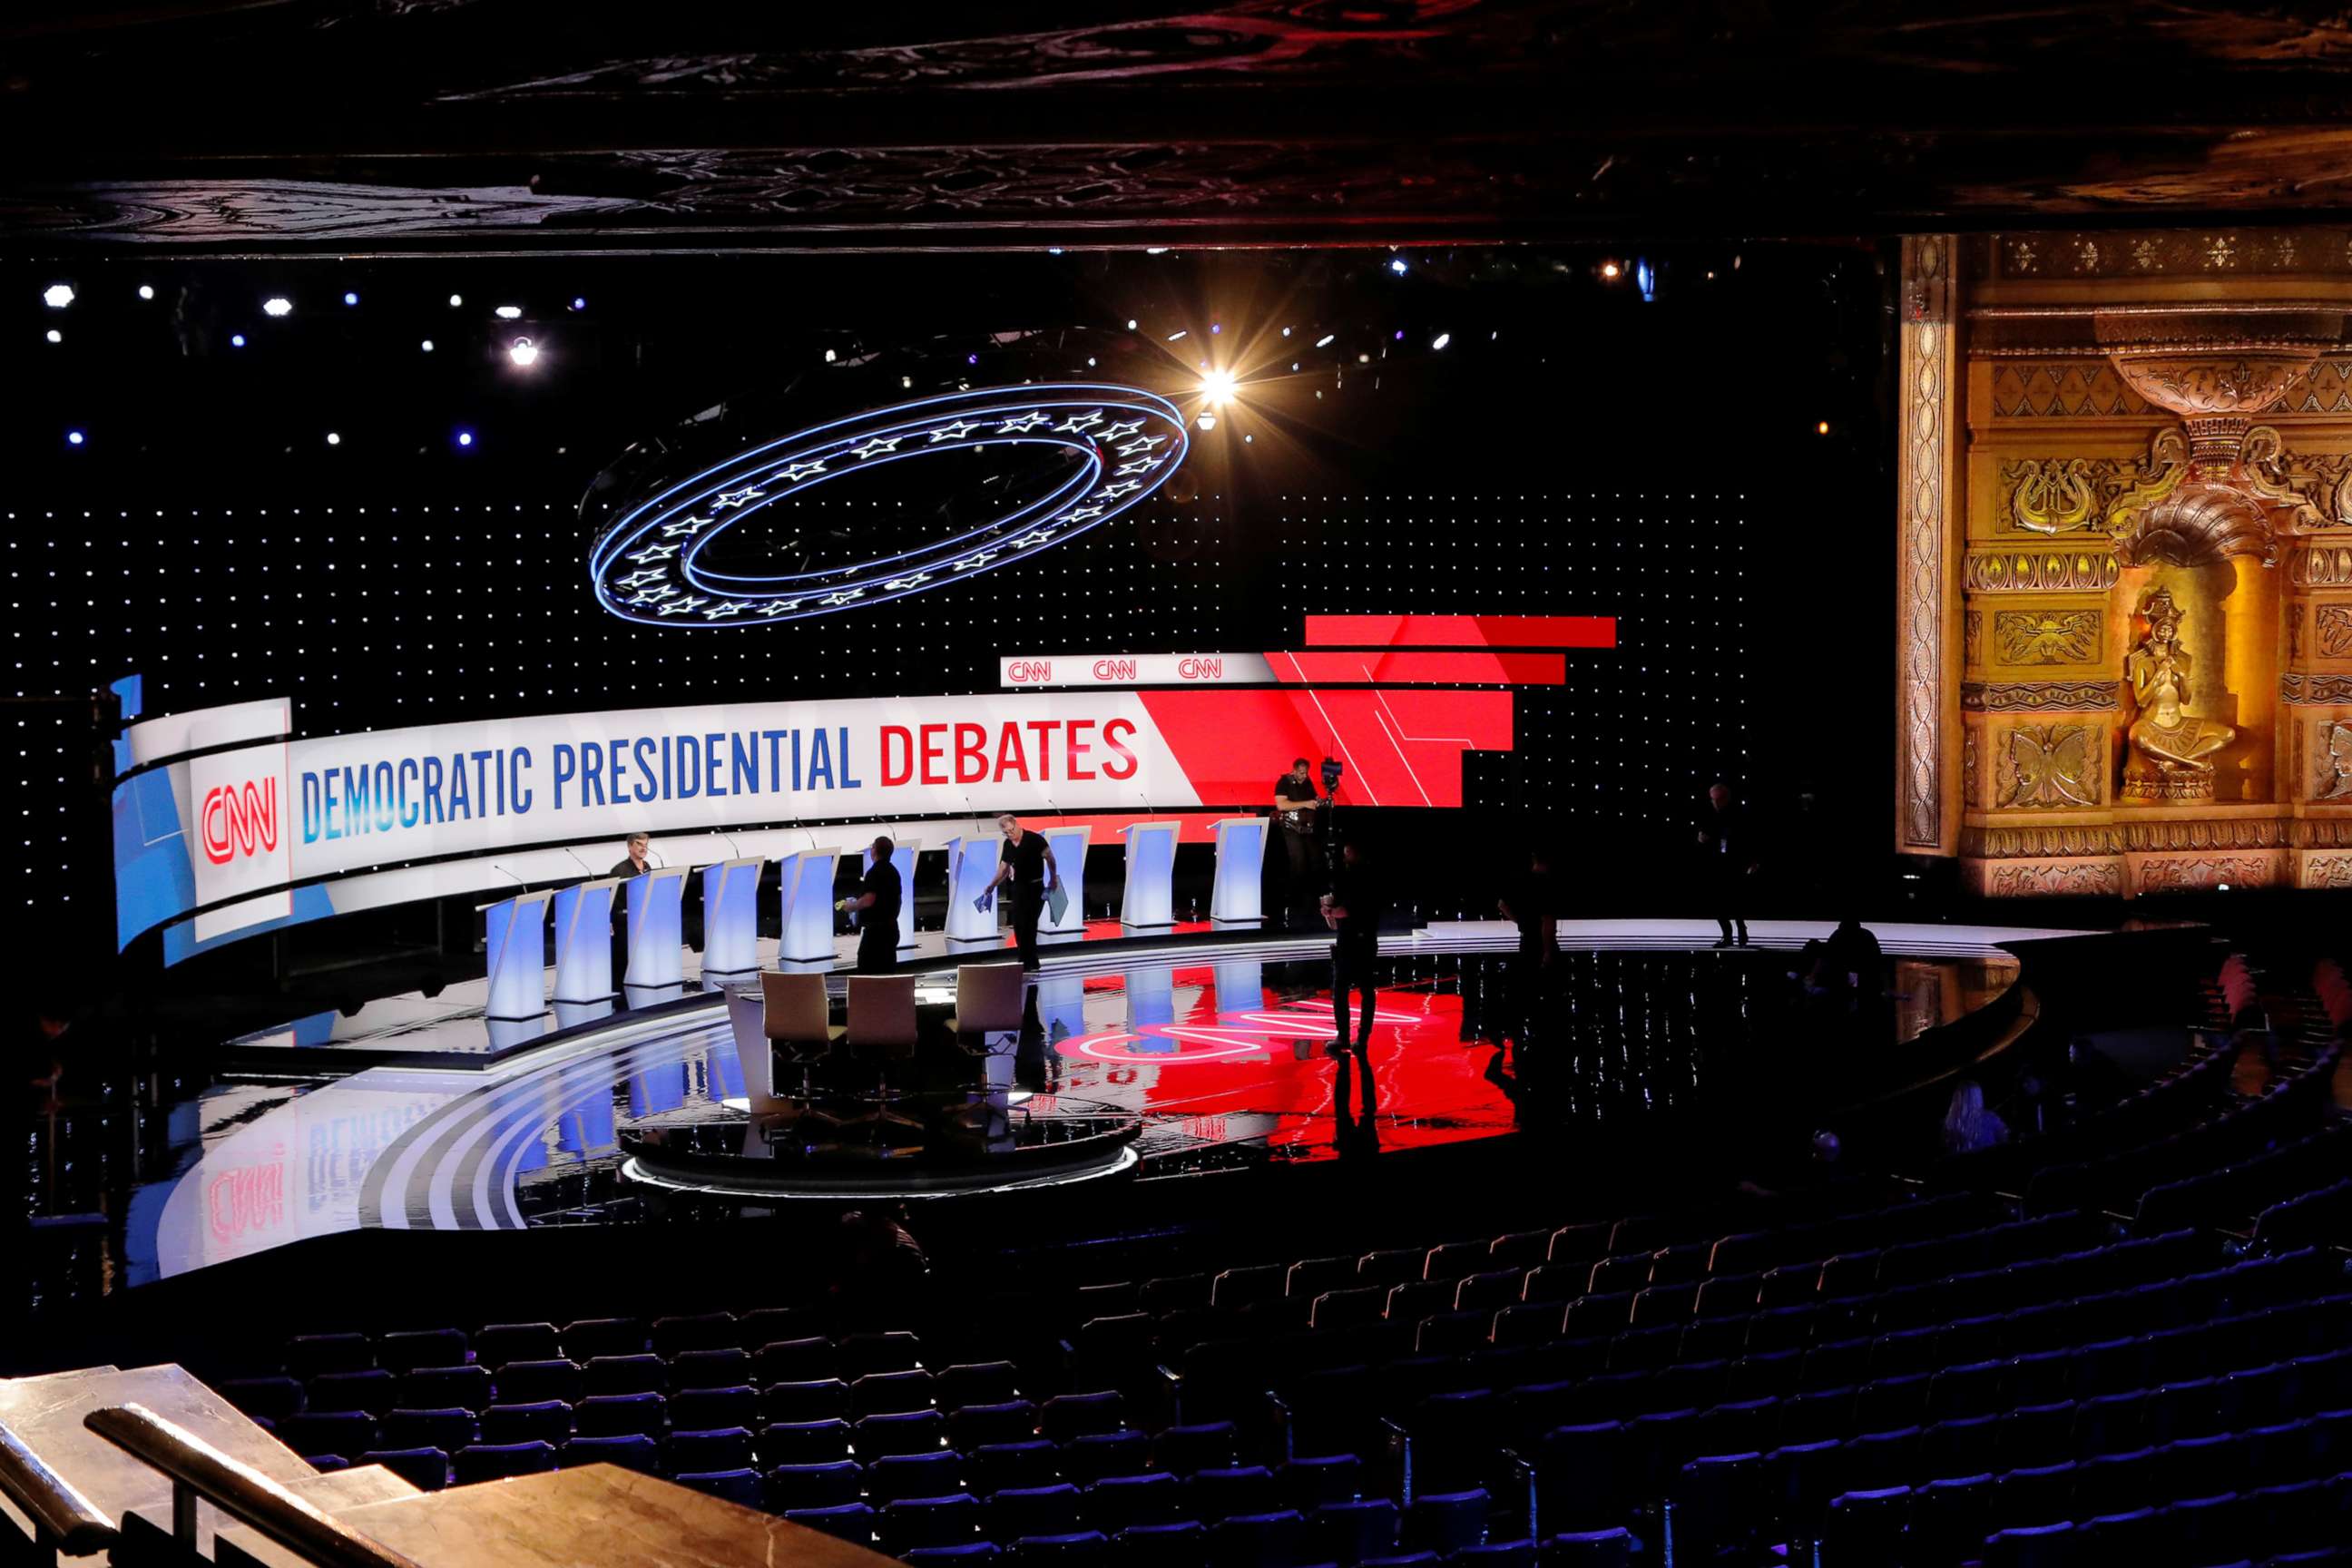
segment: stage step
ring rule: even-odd
[[[818,1531],[615,1466],[590,1465],[334,1510],[338,1521],[425,1568],[508,1568],[518,1563],[594,1563],[599,1568],[761,1568],[772,1563],[798,1568],[886,1568],[889,1559]],[[216,1568],[310,1568],[302,1555],[274,1544],[246,1525],[223,1530],[213,1552]]]

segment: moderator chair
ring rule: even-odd
[[[801,1080],[797,1109],[805,1110],[811,1099],[810,1069],[826,1056],[846,1031],[831,1024],[825,978],[822,973],[762,973],[761,976],[761,1029],[772,1079],[776,1051],[782,1047],[787,1062],[799,1070]],[[754,1114],[780,1113],[795,1109],[793,1104],[774,1096],[772,1086],[763,1102],[761,1084],[751,1082],[751,1108]],[[753,1078],[747,1065],[747,1082]]]
[[[957,972],[956,1010],[949,1026],[960,1042],[971,1046],[971,1037],[1017,1031],[1023,1024],[1024,998],[1024,973],[1018,963],[989,963],[960,965]]]
[[[891,1109],[891,1102],[903,1097],[890,1086],[889,1064],[912,1060],[917,1044],[916,980],[913,975],[852,975],[848,984],[848,1021],[845,1037],[852,1055],[863,1060],[872,1060],[877,1079],[875,1110],[848,1121],[854,1124],[890,1123],[913,1128],[921,1126],[920,1121]]]

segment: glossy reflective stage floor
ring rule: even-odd
[[[1825,1019],[1790,999],[1786,951],[1727,954],[1693,949],[1687,921],[1670,931],[1617,928],[1614,948],[1566,953],[1533,1047],[1506,1068],[1482,1036],[1509,1031],[1510,961],[1490,927],[1387,938],[1371,1047],[1360,1063],[1322,1054],[1332,1031],[1328,966],[1311,943],[1230,944],[1202,953],[1071,951],[1048,958],[1030,1028],[993,1043],[967,1101],[982,1115],[1047,1138],[1055,1121],[1131,1120],[1133,1156],[1114,1173],[1145,1182],[1224,1168],[1397,1154],[1511,1132],[1524,1115],[1585,1138],[1648,1136],[1738,1109],[1767,1079],[1791,1100],[1832,1091],[1866,1060],[1873,1077],[1900,1078],[1908,1041],[1999,994],[2016,969],[1990,942],[2044,932],[1879,927],[1890,950],[1927,953],[1887,960],[1888,1005]],[[224,1084],[188,1108],[183,1173],[134,1194],[127,1243],[130,1283],[175,1275],[310,1237],[360,1228],[502,1229],[539,1225],[630,1223],[655,1190],[625,1175],[624,1142],[653,1134],[739,1149],[749,1128],[742,1067],[716,998],[690,1012],[618,1016],[603,1027],[474,1071],[374,1068],[326,1083]],[[1759,941],[1785,948],[1825,928],[1759,926]]]

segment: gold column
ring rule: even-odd
[[[1961,401],[1958,383],[1958,246],[1952,235],[1906,236],[1901,247],[1902,293],[1900,412],[1896,848],[1903,853],[1949,856],[1958,852],[1960,821],[1958,742],[1962,734],[1958,704],[1961,605],[1958,587]]]

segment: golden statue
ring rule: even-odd
[[[2140,611],[2149,628],[2125,661],[2138,713],[2126,732],[2134,756],[2127,766],[2124,793],[2126,797],[2163,799],[2211,799],[2214,794],[2214,764],[2207,758],[2227,746],[2236,735],[2233,726],[2186,714],[2181,706],[2187,697],[2192,659],[2178,637],[2182,616],[2168,590],[2158,586],[2144,597]]]

